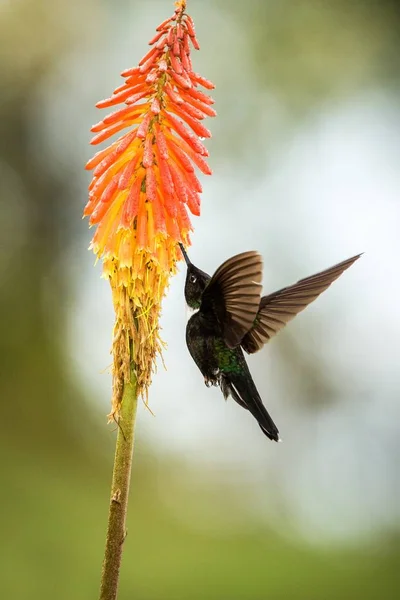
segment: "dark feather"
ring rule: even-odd
[[[241,344],[246,353],[256,353],[291,320],[311,303],[324,291],[347,269],[362,255],[359,254],[312,276],[302,279],[293,285],[289,286],[262,298],[260,304],[258,313],[252,328],[244,337]]]
[[[246,364],[246,373],[248,377],[243,377],[243,374],[230,374],[229,377],[222,375],[220,381],[220,386],[226,400],[229,395],[241,406],[249,411],[256,419],[262,431],[270,440],[280,442],[279,431],[262,402],[261,398],[251,377]]]
[[[224,262],[214,274],[203,292],[201,306],[201,311],[206,317],[209,313],[218,321],[223,339],[230,349],[239,345],[243,337],[250,329],[254,321],[259,307],[261,291],[262,265],[261,255],[254,251],[250,251],[235,256]]]

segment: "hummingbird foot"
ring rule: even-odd
[[[219,380],[220,378],[219,373],[219,369],[215,369],[213,372],[211,377],[206,376],[205,378],[204,376],[204,380],[206,387],[210,387],[214,386],[218,387],[219,385]]]

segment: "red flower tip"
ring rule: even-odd
[[[176,241],[187,241],[191,227],[187,209],[195,215],[200,215],[200,195],[202,186],[195,173],[195,167],[208,176],[212,172],[205,159],[209,154],[201,140],[210,137],[211,133],[203,124],[204,118],[215,116],[216,112],[211,106],[215,101],[198,88],[214,89],[211,82],[192,70],[191,48],[199,49],[193,21],[186,13],[186,0],[175,2],[175,14],[161,23],[149,43],[151,47],[136,67],[123,70],[124,84],[118,87],[110,97],[97,103],[98,108],[108,108],[123,104],[92,127],[93,137],[91,144],[95,145],[126,128],[131,128],[107,148],[97,153],[86,165],[86,169],[93,169],[93,179],[89,187],[89,200],[83,213],[90,216],[90,224],[98,224],[92,245],[98,255],[122,260],[126,264],[135,262],[127,255],[141,249],[148,249],[159,262],[170,269],[177,255]],[[166,237],[170,240],[165,248],[160,241]],[[124,243],[121,242],[121,231],[124,232]]]

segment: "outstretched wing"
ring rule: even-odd
[[[261,299],[259,310],[252,328],[244,337],[241,344],[246,353],[255,353],[284,327],[291,320],[311,303],[324,291],[347,269],[362,255],[359,254],[312,276],[300,280],[292,286],[288,286]]]
[[[249,251],[235,256],[229,259],[218,268],[203,292],[200,310],[205,316],[210,313],[216,318],[226,345],[231,348],[239,345],[244,336],[252,326],[256,317],[259,307],[261,294],[262,260],[260,255],[254,251]]]

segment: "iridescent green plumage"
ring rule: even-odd
[[[242,369],[240,358],[237,353],[233,350],[228,348],[227,347],[223,340],[219,338],[214,338],[214,345],[215,353],[217,358],[218,366],[221,372],[226,373],[240,373]]]

